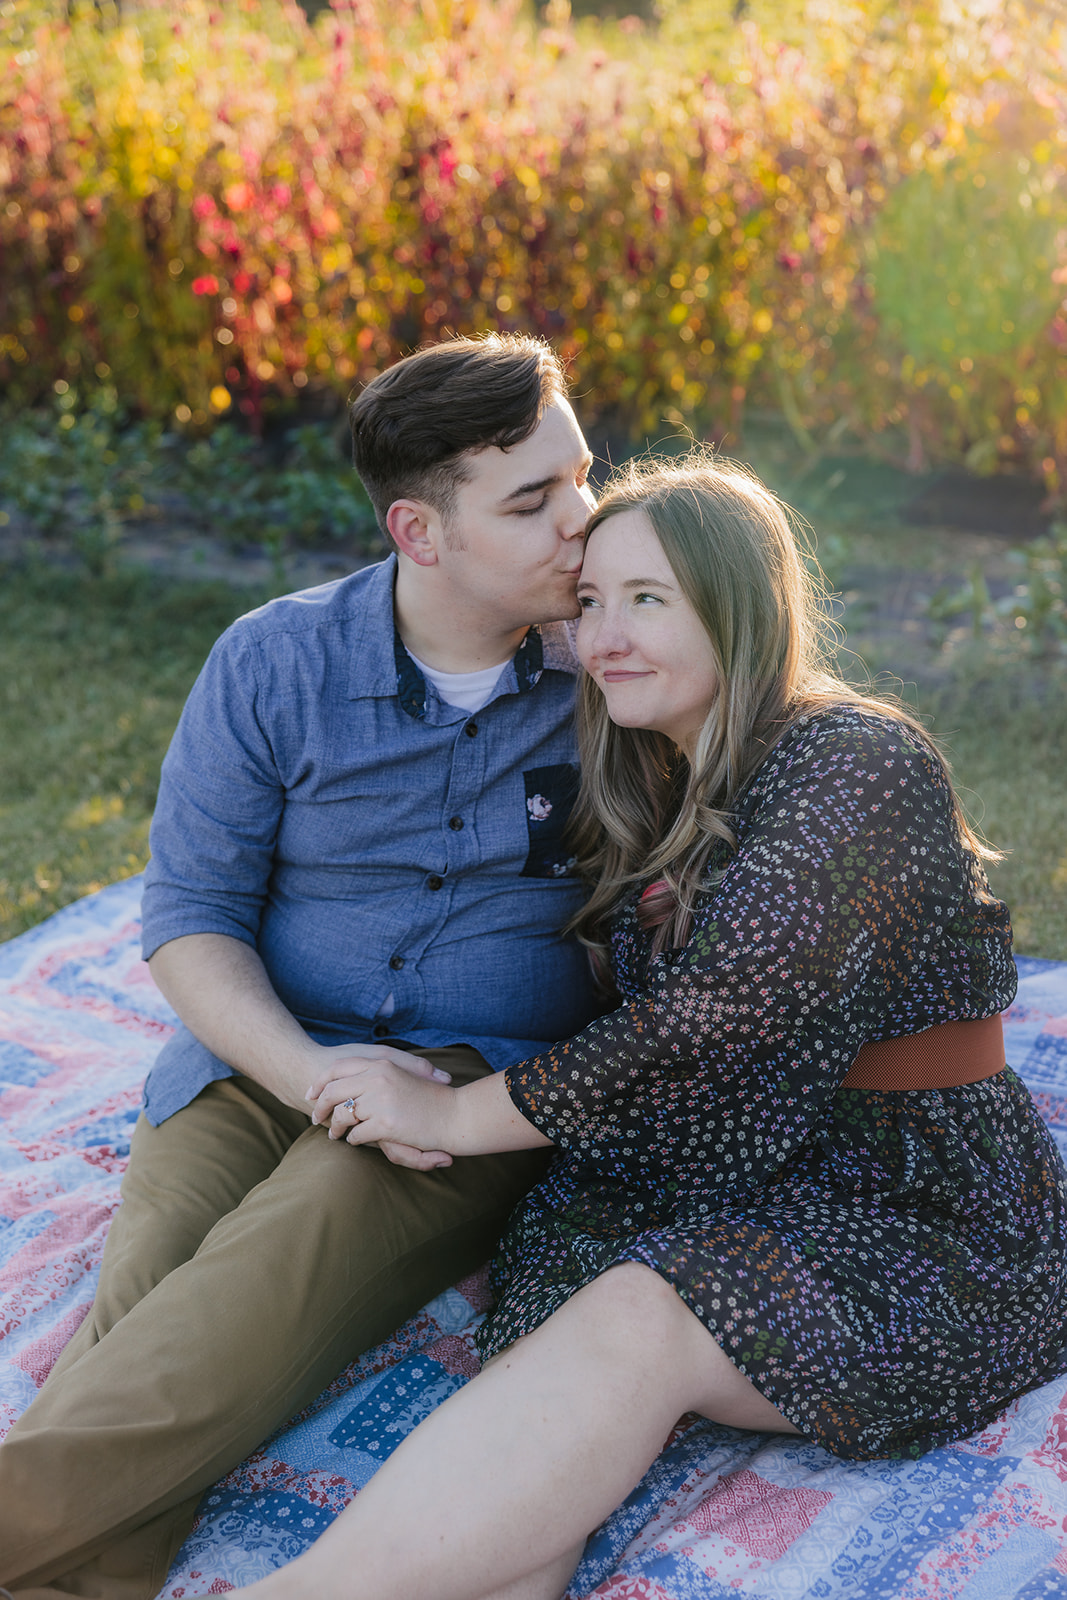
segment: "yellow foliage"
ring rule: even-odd
[[[74,808],[65,820],[64,826],[73,831],[81,831],[98,826],[122,815],[125,808],[124,797],[117,795],[106,796],[94,794]],[[38,879],[38,887],[43,889],[49,886]]]
[[[585,400],[651,429],[679,411],[703,433],[736,432],[749,393],[787,407],[801,433],[845,415],[866,432],[907,424],[916,448],[962,455],[989,439],[1050,475],[1067,469],[1067,324],[1051,292],[1067,237],[1067,124],[1055,74],[1063,70],[1064,28],[1055,8],[1002,0],[750,0],[740,24],[732,0],[660,0],[661,24],[636,29],[572,21],[560,2],[543,28],[514,0],[376,0],[338,5],[311,27],[288,0],[168,0],[126,12],[63,0],[7,0],[0,13],[0,287],[5,313],[0,378],[19,395],[106,366],[125,397],[156,416],[254,411],[267,395],[322,382],[341,390],[424,339],[501,324],[544,333],[572,360]],[[981,248],[985,217],[1017,244],[1018,272],[981,287],[1007,251]],[[1019,404],[1010,391],[1024,365],[1040,398]],[[994,327],[970,338],[984,296],[998,305]]]

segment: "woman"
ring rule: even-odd
[[[382,1600],[559,1600],[591,1531],[642,1477],[679,1414],[691,1410],[731,1426],[803,1434],[843,1457],[912,1456],[983,1426],[1012,1398],[1055,1375],[1067,1333],[1067,1176],[1025,1089],[1004,1064],[999,1014],[1015,993],[1006,908],[992,897],[942,762],[919,727],[897,709],[847,688],[822,655],[818,600],[778,501],[751,477],[696,454],[676,465],[634,468],[614,484],[591,519],[579,593],[584,775],[575,839],[594,890],[576,929],[618,989],[619,1006],[572,1039],[491,1079],[453,1091],[382,1061],[312,1090],[316,1118],[355,1144],[390,1139],[455,1155],[555,1143],[550,1174],[517,1210],[493,1270],[500,1301],[479,1335],[488,1366],[413,1433],[310,1552],[247,1595]]]

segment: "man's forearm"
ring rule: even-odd
[[[219,1058],[262,1085],[288,1105],[311,1114],[305,1095],[321,1051],[279,999],[256,951],[238,939],[215,933],[198,933],[177,938],[159,947],[148,963],[157,986],[191,1032]]]

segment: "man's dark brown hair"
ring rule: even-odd
[[[546,343],[530,336],[492,333],[480,338],[457,338],[418,350],[375,377],[348,406],[355,466],[373,504],[380,529],[387,538],[386,515],[395,499],[418,499],[430,504],[448,523],[454,512],[457,486],[469,477],[465,453],[490,447],[509,448],[531,436],[548,406],[567,393],[566,377],[558,357]]]

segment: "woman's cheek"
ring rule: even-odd
[[[575,644],[577,654],[580,662],[587,671],[591,670],[593,651],[595,624],[590,620],[589,612],[583,612],[578,622]]]

